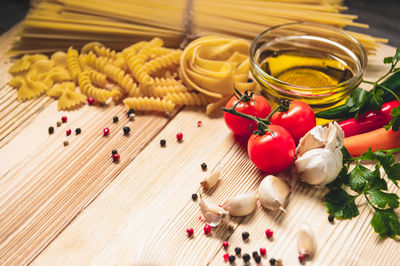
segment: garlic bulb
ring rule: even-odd
[[[200,201],[199,205],[204,217],[206,221],[210,226],[215,227],[228,221],[229,219],[229,213],[224,209],[213,203],[203,200],[200,193]]]
[[[217,183],[219,180],[220,175],[220,171],[218,170],[217,170],[204,178],[200,183],[201,186],[205,189],[210,189],[214,187]]]
[[[258,191],[258,197],[261,204],[264,207],[271,210],[277,210],[279,209],[284,210],[283,207],[290,192],[291,188],[289,184],[284,180],[280,178],[276,177],[272,175],[267,175],[262,181],[259,186]]]
[[[344,139],[344,135],[343,131],[338,124],[335,122],[330,124],[326,127],[316,126],[311,130],[301,139],[297,148],[297,158],[295,162],[296,169],[302,181],[314,185],[323,186],[333,181],[338,175],[343,165],[342,162],[343,156],[340,149],[343,145]]]
[[[256,193],[252,192],[247,193],[235,196],[225,201],[222,205],[223,208],[228,211],[230,215],[235,216],[244,216],[249,214],[255,210],[257,203],[257,198]]]
[[[299,226],[297,233],[297,246],[299,254],[309,255],[311,256],[315,253],[316,249],[316,239],[310,225],[306,222],[302,222]]]

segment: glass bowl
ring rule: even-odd
[[[360,83],[364,74],[367,63],[367,55],[361,44],[354,38],[340,29],[316,23],[301,22],[281,25],[268,29],[257,36],[253,41],[250,48],[250,70],[261,88],[270,99],[276,102],[281,98],[304,101],[314,108],[323,109],[332,106],[346,98]],[[312,68],[304,66],[312,61]]]

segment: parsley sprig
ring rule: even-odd
[[[400,225],[399,218],[395,211],[399,206],[399,198],[396,194],[387,192],[387,181],[381,175],[381,169],[385,172],[388,179],[398,187],[398,182],[400,179],[400,163],[396,163],[393,153],[400,151],[400,148],[389,150],[381,150],[374,152],[370,150],[358,157],[352,158],[344,147],[342,150],[343,155],[343,167],[337,178],[327,186],[329,191],[325,196],[325,203],[329,213],[334,215],[336,218],[349,219],[359,215],[358,207],[355,201],[359,196],[364,197],[370,206],[374,209],[375,213],[371,221],[371,224],[376,232],[382,237],[388,237],[395,238],[400,235]],[[365,160],[376,162],[376,164],[373,170],[368,169],[360,163]],[[351,162],[357,163],[355,167],[349,171]]]

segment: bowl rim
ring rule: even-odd
[[[364,48],[360,42],[348,33],[341,29],[331,26],[319,23],[299,21],[300,22],[293,22],[277,25],[269,28],[263,31],[254,38],[250,46],[249,54],[250,64],[251,68],[255,68],[257,72],[259,72],[263,75],[272,80],[282,85],[294,88],[299,91],[322,90],[338,88],[345,88],[342,90],[346,90],[345,85],[354,82],[361,80],[365,72],[368,62],[368,57],[366,52]],[[256,49],[256,44],[266,33],[278,28],[280,28],[292,25],[299,25],[304,24],[329,29],[335,31],[344,35],[356,44],[356,46],[360,48],[361,54],[360,63],[361,67],[357,74],[348,79],[337,84],[333,86],[317,87],[313,87],[296,85],[284,82],[268,74],[263,70],[259,66],[254,60],[254,56]]]

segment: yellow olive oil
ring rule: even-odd
[[[326,53],[309,53],[301,51],[281,51],[270,54],[272,55],[265,58],[264,62],[261,64],[261,68],[268,74],[277,79],[286,83],[298,86],[304,86],[313,88],[330,87],[347,80],[353,76],[353,74],[351,70],[344,61],[338,59]]]

